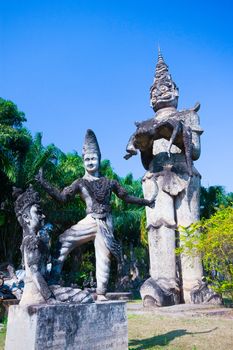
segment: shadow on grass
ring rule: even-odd
[[[149,349],[155,346],[166,346],[173,340],[178,337],[180,337],[186,335],[190,335],[203,334],[210,333],[217,329],[219,327],[215,327],[215,328],[210,330],[199,332],[188,332],[187,330],[183,329],[179,329],[168,332],[167,333],[156,336],[150,338],[144,339],[139,340],[133,339],[129,341],[129,346],[131,346],[131,350],[140,350]],[[136,346],[134,347],[132,349],[132,346]]]

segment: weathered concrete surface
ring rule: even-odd
[[[81,305],[80,304],[34,305],[28,307],[16,306],[10,307],[8,320],[6,342],[5,350],[88,350],[102,350],[106,349],[117,350],[124,350],[128,349],[128,336],[126,312],[126,304],[123,302],[115,301],[113,302],[105,302]]]
[[[197,289],[202,280],[203,272],[201,260],[199,256],[192,258],[183,254],[178,258],[175,253],[175,247],[182,244],[182,231],[178,227],[188,227],[200,219],[200,174],[192,163],[199,158],[201,150],[200,137],[203,131],[200,126],[200,121],[197,113],[200,107],[199,102],[192,108],[181,110],[177,109],[178,104],[179,90],[173,81],[167,65],[159,51],[154,80],[150,90],[151,105],[156,114],[151,118],[136,124],[137,129],[131,137],[126,148],[127,154],[124,159],[128,159],[140,151],[142,164],[147,171],[143,179],[143,191],[145,200],[151,199],[153,194],[157,196],[153,207],[146,208],[150,262],[150,274],[151,278],[141,290],[142,299],[150,299],[152,305],[163,306],[168,304],[167,294],[170,298],[170,305],[181,302],[189,303],[206,301],[201,290]],[[197,296],[194,302],[192,295],[194,288]],[[157,281],[167,281],[162,286]],[[158,291],[160,287],[159,296]]]

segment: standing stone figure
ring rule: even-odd
[[[82,200],[86,203],[86,217],[60,235],[59,240],[60,245],[58,257],[53,265],[52,272],[55,276],[59,276],[64,262],[68,254],[75,248],[89,241],[94,241],[96,262],[96,273],[97,287],[96,291],[98,300],[106,300],[105,295],[109,278],[110,266],[110,257],[112,253],[119,260],[121,256],[121,249],[113,235],[113,229],[110,202],[112,191],[121,199],[128,203],[134,203],[140,205],[152,206],[155,201],[134,197],[129,195],[124,188],[122,188],[116,180],[110,180],[99,175],[99,168],[101,155],[98,143],[95,135],[93,131],[88,129],[86,135],[82,153],[85,169],[85,175],[81,178],[76,180],[69,186],[60,191],[52,186],[42,178],[42,173],[40,172],[36,179],[49,194],[55,199],[61,202],[65,202],[77,194],[81,196]]]
[[[157,195],[155,207],[146,209],[150,259],[150,277],[141,288],[141,294],[142,298],[159,306],[170,305],[181,302],[191,303],[193,291],[201,290],[203,271],[200,257],[189,258],[183,254],[177,259],[174,251],[179,242],[180,235],[179,226],[188,226],[199,220],[200,174],[192,163],[200,157],[200,136],[203,131],[199,124],[199,117],[197,113],[201,105],[197,103],[194,108],[178,111],[177,108],[179,91],[170,74],[160,51],[159,52],[154,81],[150,91],[151,106],[156,114],[153,118],[136,124],[137,129],[130,139],[126,149],[127,153],[125,159],[137,154],[137,148],[141,153],[141,159],[144,167],[147,171],[143,179],[144,198],[150,198],[153,193]],[[203,296],[194,300],[203,301]]]

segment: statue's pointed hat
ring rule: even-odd
[[[155,74],[154,79],[154,83],[159,80],[163,78],[161,77],[167,77],[165,76],[169,75],[168,66],[165,62],[161,52],[160,46],[158,49],[158,58],[156,66]]]
[[[155,88],[163,83],[170,83],[169,85],[174,87],[177,89],[178,89],[175,83],[172,79],[171,75],[169,72],[169,68],[167,64],[165,62],[161,52],[160,48],[158,48],[158,58],[156,66],[153,85],[152,85],[151,89]]]
[[[90,129],[88,129],[86,133],[83,147],[82,152],[83,157],[86,153],[94,153],[98,154],[99,159],[101,159],[101,154],[99,146],[95,133]]]
[[[162,54],[160,48],[158,48],[158,58],[157,62],[156,67],[153,84],[150,89],[150,94],[152,97],[152,91],[155,90],[160,90],[160,86],[166,86],[170,91],[174,91],[175,90],[176,92],[177,98],[179,94],[179,90],[175,83],[172,79],[171,75],[169,72],[169,68],[167,64],[165,62]]]

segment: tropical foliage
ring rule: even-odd
[[[20,263],[20,254],[21,230],[15,217],[12,193],[13,186],[25,189],[31,182],[41,194],[43,209],[47,217],[47,221],[52,223],[54,227],[52,238],[52,250],[56,244],[58,235],[85,216],[85,205],[78,196],[69,202],[64,204],[57,203],[35,183],[34,178],[40,168],[43,167],[44,177],[51,183],[61,189],[71,184],[74,180],[83,176],[84,170],[82,159],[77,152],[65,154],[54,145],[43,146],[41,133],[37,133],[34,137],[23,125],[26,120],[24,113],[20,111],[14,103],[0,98],[0,227],[0,264],[4,261],[13,262],[17,267]],[[215,287],[220,291],[232,293],[233,288],[232,284],[233,238],[233,216],[232,211],[233,193],[226,193],[222,186],[212,186],[208,188],[201,188],[201,213],[202,221],[188,228],[183,228],[184,233],[182,249],[189,254],[201,253],[208,276],[215,283]],[[145,209],[125,203],[113,194],[112,199],[112,209],[116,238],[121,242],[124,249],[123,253],[129,256],[133,246],[135,256],[145,277],[148,266],[148,248]],[[67,260],[64,271],[65,278],[80,282],[85,280],[95,267],[93,247],[90,243],[73,251]],[[140,180],[134,180],[132,174],[120,178],[113,170],[108,160],[103,160],[101,164],[101,174],[111,179],[116,179],[129,193],[139,197],[142,197],[142,189]],[[117,273],[116,262],[113,269]]]
[[[1,198],[0,221],[0,232],[1,236],[0,243],[1,261],[18,262],[20,255],[19,249],[21,237],[20,229],[16,220],[14,212],[14,201],[12,197],[12,191],[14,187],[25,189],[30,183],[34,181],[34,177],[41,166],[46,164],[54,153],[56,149],[53,145],[44,148],[41,142],[41,134],[37,133],[33,139],[30,133],[23,125],[26,120],[24,113],[19,111],[17,107],[13,102],[4,100],[0,98],[0,188]]]
[[[201,186],[201,197],[200,202],[201,214],[201,218],[208,218],[212,215],[220,208],[226,207],[232,204],[233,202],[233,193],[226,193],[226,192],[223,186],[211,186],[207,188]]]
[[[48,221],[54,225],[52,250],[56,244],[58,235],[85,216],[85,206],[78,196],[67,203],[63,204],[56,202],[35,183],[34,178],[40,168],[43,167],[44,177],[51,183],[61,189],[71,184],[74,180],[83,176],[84,170],[82,159],[77,152],[65,154],[53,145],[43,146],[41,133],[37,133],[33,138],[30,133],[23,125],[26,120],[24,113],[19,111],[16,105],[10,101],[0,99],[0,163],[1,167],[0,174],[1,182],[0,186],[1,198],[0,225],[0,257],[1,261],[13,262],[17,267],[20,263],[20,252],[21,230],[16,220],[14,212],[14,200],[11,195],[13,186],[25,189],[31,182],[40,193],[42,200],[42,206]],[[128,254],[130,241],[140,250],[140,235],[141,219],[144,209],[131,205],[126,204],[113,194],[112,205],[116,238],[122,242]],[[86,245],[74,251],[66,262],[64,273],[70,272],[70,278],[75,277],[78,281],[85,279],[94,268],[94,257],[92,245]],[[142,197],[141,182],[133,180],[132,173],[121,179],[113,170],[109,161],[104,159],[101,164],[101,174],[111,179],[116,179],[132,194]],[[82,276],[80,276],[80,267],[82,267]]]
[[[228,207],[220,209],[208,219],[204,219],[188,228],[182,227],[183,234],[181,238],[182,242],[182,248],[180,248],[179,252],[183,252],[189,255],[201,254],[208,281],[212,283],[213,287],[217,292],[222,293],[228,296],[233,300],[233,206],[228,206]]]

